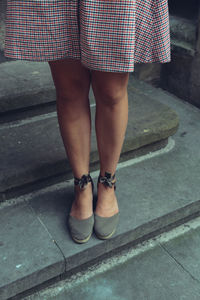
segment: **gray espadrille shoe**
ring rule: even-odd
[[[94,213],[94,230],[97,237],[101,239],[107,239],[109,238],[115,233],[117,225],[119,221],[119,212],[114,215],[110,217],[102,217]],[[115,178],[115,173],[112,177],[111,174],[112,173],[105,172],[105,176],[101,176],[99,173],[98,182],[99,183],[101,183],[111,188],[114,184],[114,189],[116,189],[116,181],[112,182]]]
[[[86,219],[78,219],[73,216],[69,215],[68,220],[68,224],[72,239],[76,242],[79,243],[83,243],[87,242],[90,238],[93,231],[94,219],[94,214],[88,218]],[[85,174],[80,178],[74,177],[74,183],[75,185],[79,185],[80,189],[85,189],[89,181],[92,185],[92,193],[94,189],[93,181],[90,175],[91,174]]]

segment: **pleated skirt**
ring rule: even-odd
[[[171,62],[168,0],[7,0],[6,23],[6,29],[4,53],[6,57],[22,60],[37,61],[49,61],[69,58],[80,59],[83,65],[90,69],[112,72],[134,72],[134,63],[144,63],[157,62],[164,63]]]

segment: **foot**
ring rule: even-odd
[[[98,197],[95,212],[98,215],[102,217],[110,217],[119,212],[119,209],[117,200],[114,189],[114,184],[111,188],[101,183],[98,183]]]
[[[74,187],[75,194],[75,198],[72,204],[70,215],[80,220],[89,218],[93,213],[93,199],[92,186],[91,182],[88,182],[85,189],[80,189],[80,187],[78,185]]]

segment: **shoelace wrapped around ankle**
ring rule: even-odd
[[[89,173],[88,175],[84,174],[80,179],[75,177],[74,180],[75,185],[79,185],[80,189],[85,189],[87,184],[91,181]]]
[[[115,176],[115,173],[112,177],[111,174],[112,173],[105,172],[105,176],[100,176],[99,174],[99,182],[103,183],[104,185],[110,187],[111,189],[113,184],[114,186],[114,188],[116,188],[115,184],[116,183],[111,181],[114,180]]]

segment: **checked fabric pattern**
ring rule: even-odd
[[[90,69],[113,72],[134,72],[134,63],[145,63],[156,62],[165,63],[171,61],[169,20],[168,5],[168,0],[7,0],[6,29],[4,56],[21,60],[42,61],[47,61],[68,58],[80,59],[83,65]]]

